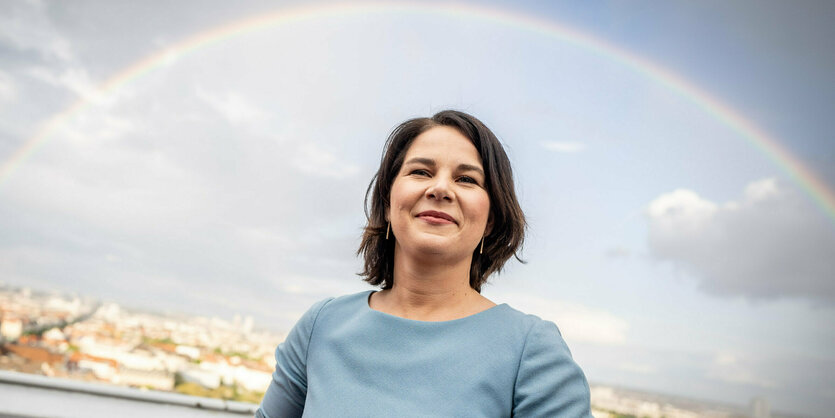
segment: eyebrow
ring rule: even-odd
[[[404,165],[413,164],[422,164],[433,167],[436,165],[435,160],[428,158],[416,157],[405,162]],[[457,167],[459,171],[474,171],[478,173],[482,176],[484,176],[483,170],[479,167],[474,165],[468,164],[461,164]]]

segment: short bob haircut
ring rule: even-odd
[[[485,186],[490,200],[490,211],[488,219],[489,233],[484,239],[483,253],[479,253],[479,247],[474,250],[470,272],[469,285],[478,292],[491,274],[501,270],[505,262],[512,256],[523,262],[516,254],[523,244],[526,225],[525,217],[516,197],[510,162],[499,140],[479,119],[460,111],[444,110],[429,118],[417,118],[406,121],[392,131],[385,145],[379,169],[369,184],[365,198],[365,210],[367,221],[358,253],[364,255],[364,269],[360,274],[368,283],[389,290],[394,284],[393,270],[394,264],[394,239],[386,239],[387,225],[386,216],[392,185],[400,170],[407,151],[416,137],[434,127],[445,126],[456,129],[473,143],[480,156],[486,178]]]

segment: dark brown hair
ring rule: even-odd
[[[478,293],[492,272],[500,271],[506,261],[513,255],[522,263],[517,253],[523,243],[526,225],[525,218],[516,196],[510,162],[499,140],[479,119],[460,111],[444,110],[429,118],[417,118],[406,121],[394,129],[386,142],[379,169],[370,182],[365,196],[365,210],[367,221],[358,253],[364,255],[364,270],[360,273],[370,284],[387,289],[393,287],[394,239],[386,240],[387,222],[385,218],[392,185],[400,170],[407,151],[414,139],[422,133],[434,127],[443,126],[455,128],[472,142],[480,155],[486,178],[485,187],[490,200],[490,212],[488,222],[491,226],[489,234],[484,238],[483,253],[479,254],[478,247],[474,252],[471,265],[469,283]]]

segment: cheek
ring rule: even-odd
[[[480,196],[472,201],[471,210],[474,216],[474,218],[478,219],[478,223],[487,223],[489,217],[490,209],[490,202],[488,196]]]
[[[402,184],[398,185],[399,184],[395,183],[392,188],[390,195],[390,210],[393,210],[399,212],[403,210],[409,206],[409,195],[408,190],[405,189]]]
[[[489,220],[490,211],[490,207],[489,202],[483,206],[483,221],[485,224],[485,226],[488,222]]]

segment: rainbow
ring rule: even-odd
[[[467,19],[474,19],[536,33],[593,53],[602,58],[627,67],[674,92],[728,127],[782,169],[831,219],[835,222],[835,193],[799,160],[787,150],[774,138],[729,106],[684,78],[661,66],[617,46],[560,23],[510,11],[473,5],[402,3],[373,3],[331,4],[284,9],[223,25],[191,36],[154,54],[149,55],[106,80],[97,88],[96,97],[106,97],[132,81],[202,48],[245,34],[287,23],[333,17],[365,15],[371,13],[407,13],[427,15],[437,15]],[[0,167],[0,186],[4,183],[19,166],[73,117],[91,106],[89,98],[82,98],[42,123],[34,135],[26,140]]]

